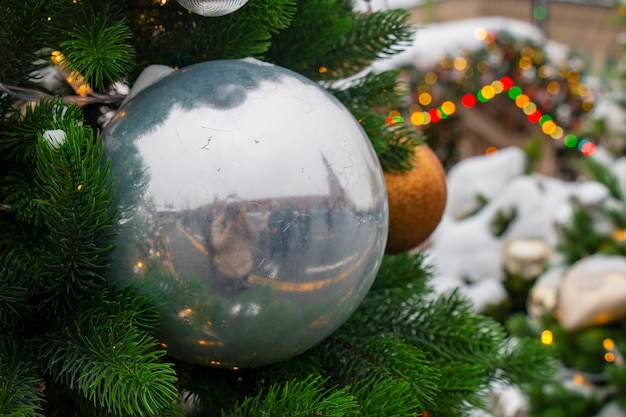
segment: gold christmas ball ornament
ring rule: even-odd
[[[396,173],[383,173],[387,190],[389,206],[389,229],[386,249],[386,253],[396,253],[415,248],[426,240],[436,228],[441,219],[445,208],[447,196],[446,174],[440,160],[430,147],[423,145],[417,147],[412,161],[414,167],[411,171]]]

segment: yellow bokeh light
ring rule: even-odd
[[[523,112],[527,115],[529,115],[533,113],[537,110],[537,108],[536,104],[532,102],[528,102],[523,108]]]
[[[504,91],[504,87],[503,83],[499,80],[496,80],[492,82],[491,85],[494,89],[496,94],[499,94],[503,92]]]
[[[432,85],[436,83],[438,79],[438,77],[436,73],[432,71],[428,71],[424,76],[424,79],[427,84]]]
[[[541,342],[546,345],[549,345],[553,343],[553,335],[551,331],[549,330],[543,330],[541,334]]]
[[[409,106],[409,113],[412,114],[416,112],[420,112],[422,111],[422,107],[419,104],[413,103]]]
[[[614,362],[615,360],[615,356],[614,354],[610,352],[606,352],[604,356],[605,361],[608,362]]]
[[[556,132],[557,128],[557,126],[554,121],[549,120],[545,122],[544,122],[542,126],[542,130],[545,134],[550,135],[551,135]]]
[[[319,71],[320,74],[323,74],[328,72],[328,68],[323,66],[321,66],[318,71]]]
[[[484,98],[488,100],[492,99],[494,97],[496,93],[495,88],[491,85],[485,85],[485,86],[481,88],[481,93]]]
[[[554,95],[559,93],[560,91],[560,84],[556,81],[551,81],[547,84],[546,88],[549,94],[550,94]]]
[[[584,100],[582,104],[582,106],[583,110],[587,111],[591,111],[594,107],[594,102],[590,100]]]
[[[611,350],[615,349],[615,344],[613,340],[609,338],[608,338],[603,341],[603,346],[605,350]]]
[[[518,65],[520,69],[525,70],[530,69],[532,66],[532,59],[528,57],[523,57],[521,58],[520,59]]]
[[[440,65],[445,69],[448,69],[452,67],[453,66],[453,62],[451,58],[447,57],[446,57],[440,61]]]
[[[391,119],[398,118],[396,117],[401,117],[401,113],[399,111],[395,110],[391,110],[388,114],[388,118]]]
[[[578,385],[583,385],[585,382],[585,378],[580,374],[575,374],[572,379],[575,384]]]
[[[136,265],[137,267],[141,269],[142,267],[143,269],[144,265],[142,261],[138,261]]]
[[[582,97],[587,97],[590,93],[591,91],[586,85],[582,84],[578,84],[576,92]]]
[[[567,79],[569,83],[575,83],[579,82],[580,78],[580,74],[578,72],[574,71],[569,71],[567,74]]]
[[[534,49],[533,49],[530,47],[524,47],[521,51],[520,53],[522,57],[528,58],[532,58],[534,54]]]
[[[622,241],[626,240],[626,230],[624,229],[618,229],[614,231],[613,235],[613,239],[618,241]]]
[[[414,126],[419,126],[423,124],[425,119],[424,118],[423,114],[421,111],[417,111],[412,113],[411,112],[410,121]]]
[[[522,109],[530,102],[530,98],[526,95],[525,94],[521,94],[515,99],[515,103],[518,108]]]
[[[475,29],[474,34],[475,38],[479,40],[484,40],[486,39],[488,34],[487,30],[483,27],[479,27]]]
[[[462,71],[466,69],[467,67],[467,61],[465,58],[461,57],[457,57],[454,61],[453,66],[454,64],[455,69]]]
[[[420,104],[425,106],[430,104],[432,101],[432,97],[428,92],[424,92],[418,95],[418,101]]]
[[[442,103],[441,108],[442,112],[446,114],[446,115],[450,115],[454,113],[456,110],[456,106],[453,102],[448,100]]]
[[[564,131],[562,127],[558,126],[557,125],[555,132],[549,135],[553,138],[551,139],[557,140],[561,139],[564,135]]]
[[[552,71],[550,67],[545,65],[541,65],[537,70],[537,75],[541,78],[547,78],[551,76]]]

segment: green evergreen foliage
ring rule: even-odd
[[[614,233],[626,229],[626,197],[623,193],[618,180],[610,167],[592,158],[587,158],[578,162],[579,167],[589,178],[602,184],[606,187],[612,200],[609,204],[604,204],[600,207],[595,208],[577,207],[574,211],[572,221],[560,227],[560,238],[557,248],[564,256],[567,264],[572,264],[578,260],[595,253],[609,255],[626,255],[626,240],[614,237]],[[610,230],[605,227],[597,227],[600,222],[610,225]]]
[[[122,76],[133,68],[135,51],[129,41],[131,37],[131,33],[124,21],[109,22],[110,15],[106,10],[102,12],[96,12],[89,15],[84,15],[84,21],[74,26],[67,34],[67,40],[60,42],[60,46],[65,52],[65,57],[73,68],[80,72],[85,78],[86,82],[101,90],[113,82],[121,80]]]
[[[595,394],[583,395],[577,390],[567,386],[562,383],[556,382],[545,387],[543,386],[534,386],[529,389],[529,397],[532,405],[531,412],[533,416],[542,417],[585,417],[597,415],[604,400]]]
[[[440,416],[464,416],[474,407],[485,407],[485,390],[499,379],[521,383],[544,378],[551,366],[546,350],[526,341],[511,343],[503,326],[474,312],[471,303],[456,291],[436,296],[430,285],[431,270],[420,253],[385,256],[373,288],[355,314],[333,336],[295,358],[266,367],[241,370],[226,370],[193,366],[170,357],[156,338],[161,317],[143,295],[115,286],[104,278],[115,230],[114,220],[119,201],[112,188],[113,177],[99,137],[98,108],[111,84],[124,79],[131,84],[146,65],[159,64],[181,67],[206,60],[256,57],[291,68],[320,82],[352,110],[370,136],[385,170],[407,169],[413,149],[423,138],[403,125],[386,123],[386,109],[393,108],[402,98],[395,72],[371,75],[343,88],[331,83],[363,70],[373,59],[394,54],[414,34],[405,11],[398,10],[369,14],[354,14],[348,0],[252,0],[236,13],[211,19],[188,13],[173,1],[128,0],[105,6],[96,1],[1,0],[0,17],[4,23],[0,51],[6,58],[0,66],[0,391],[0,414],[10,416],[182,416],[309,415],[415,416],[427,411]],[[89,97],[96,105],[67,106],[68,85],[46,87],[30,75],[34,69],[54,69],[49,50],[60,50],[72,67],[80,71],[97,91]],[[32,101],[45,93],[46,100]]]
[[[27,346],[20,346],[14,337],[6,336],[0,338],[0,375],[2,375],[0,387],[0,416],[25,416],[29,417],[42,416],[41,400],[43,395],[39,387],[42,382],[34,365],[26,358],[28,350]]]

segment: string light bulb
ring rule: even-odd
[[[63,54],[59,51],[53,51],[51,55],[51,60],[57,67],[60,73],[76,93],[77,94],[84,97],[92,93],[92,90],[88,83],[86,83],[82,74],[76,70],[70,68]]]

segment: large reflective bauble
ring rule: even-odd
[[[383,174],[369,139],[351,113],[322,87],[290,70],[251,59],[207,62],[175,71],[131,97],[102,132],[117,193],[119,235],[109,278],[119,285],[131,284],[152,299],[163,316],[158,337],[172,356],[196,364],[223,367],[253,367],[282,361],[309,349],[337,329],[361,303],[376,276],[383,255],[388,229],[388,209]]]

